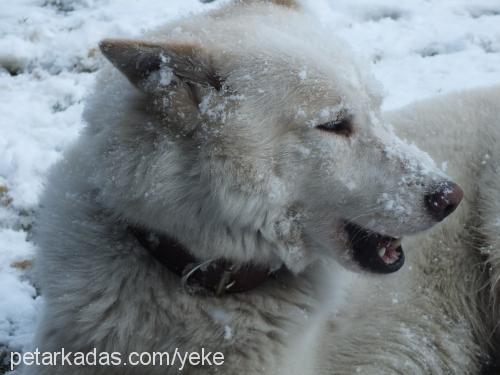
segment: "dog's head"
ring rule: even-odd
[[[438,171],[428,155],[397,137],[380,113],[381,99],[371,78],[352,58],[343,43],[320,31],[313,21],[295,11],[272,9],[259,12],[256,7],[231,17],[203,18],[173,28],[156,41],[104,40],[100,46],[103,54],[129,81],[115,90],[112,110],[116,125],[108,136],[106,151],[107,178],[101,181],[107,202],[129,220],[176,237],[201,259],[223,257],[242,262],[286,264],[292,270],[299,271],[320,257],[330,256],[349,268],[361,267],[375,272],[388,273],[399,269],[405,260],[399,239],[429,228],[443,219],[456,208],[462,197],[461,189]],[[121,78],[110,74],[107,85]]]

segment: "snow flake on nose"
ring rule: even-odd
[[[212,121],[221,123],[225,123],[228,117],[231,113],[231,109],[239,102],[245,99],[245,95],[227,95],[222,98],[212,92],[208,92],[202,99],[199,105],[199,109],[201,114],[205,115]]]
[[[303,108],[299,107],[297,110],[295,117],[295,118],[299,119],[300,118],[306,118],[307,115]]]
[[[411,215],[413,211],[411,204],[407,203],[408,198],[404,199],[402,195],[398,193],[394,194],[383,193],[377,200],[377,204],[385,211],[400,215],[407,216]]]
[[[335,120],[340,116],[338,115],[345,112],[349,113],[351,110],[351,108],[343,102],[333,106],[328,106],[321,108],[318,112],[315,117],[312,118],[307,121],[307,125],[312,128],[326,122]]]
[[[307,67],[303,67],[301,71],[299,71],[298,75],[300,80],[302,81],[306,80],[308,75],[307,71]]]
[[[348,191],[352,191],[355,190],[356,186],[356,183],[352,181],[348,181],[346,184],[346,187],[350,190]]]
[[[416,176],[435,175],[443,175],[429,154],[423,151],[417,146],[414,144],[401,139],[395,134],[391,126],[384,127],[386,131],[380,134],[380,138],[384,145],[384,154],[390,159],[402,162],[408,174]]]
[[[493,225],[500,228],[500,216],[498,217],[497,217]]]

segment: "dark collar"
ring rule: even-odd
[[[257,287],[269,278],[274,277],[284,267],[276,271],[257,265],[249,263],[238,266],[224,259],[217,259],[201,262],[194,257],[183,245],[169,236],[156,234],[137,227],[129,227],[131,232],[156,260],[181,278],[182,285],[191,293],[207,291],[216,295],[221,295],[229,293],[237,293],[249,291]]]

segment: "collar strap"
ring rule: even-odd
[[[237,293],[249,291],[259,286],[270,277],[275,277],[280,270],[272,271],[271,269],[249,263],[237,265],[224,259],[216,259],[199,262],[184,246],[174,239],[165,235],[152,233],[138,227],[129,227],[130,231],[157,261],[181,278],[181,283],[186,290],[191,293],[206,291],[219,296],[229,293]]]

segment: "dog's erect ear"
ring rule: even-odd
[[[167,86],[176,80],[212,86],[219,90],[221,86],[221,81],[211,66],[209,57],[199,46],[192,44],[180,44],[170,43],[160,44],[131,40],[107,39],[100,42],[99,46],[104,56],[129,79],[132,84],[145,91],[151,92],[161,86]]]

